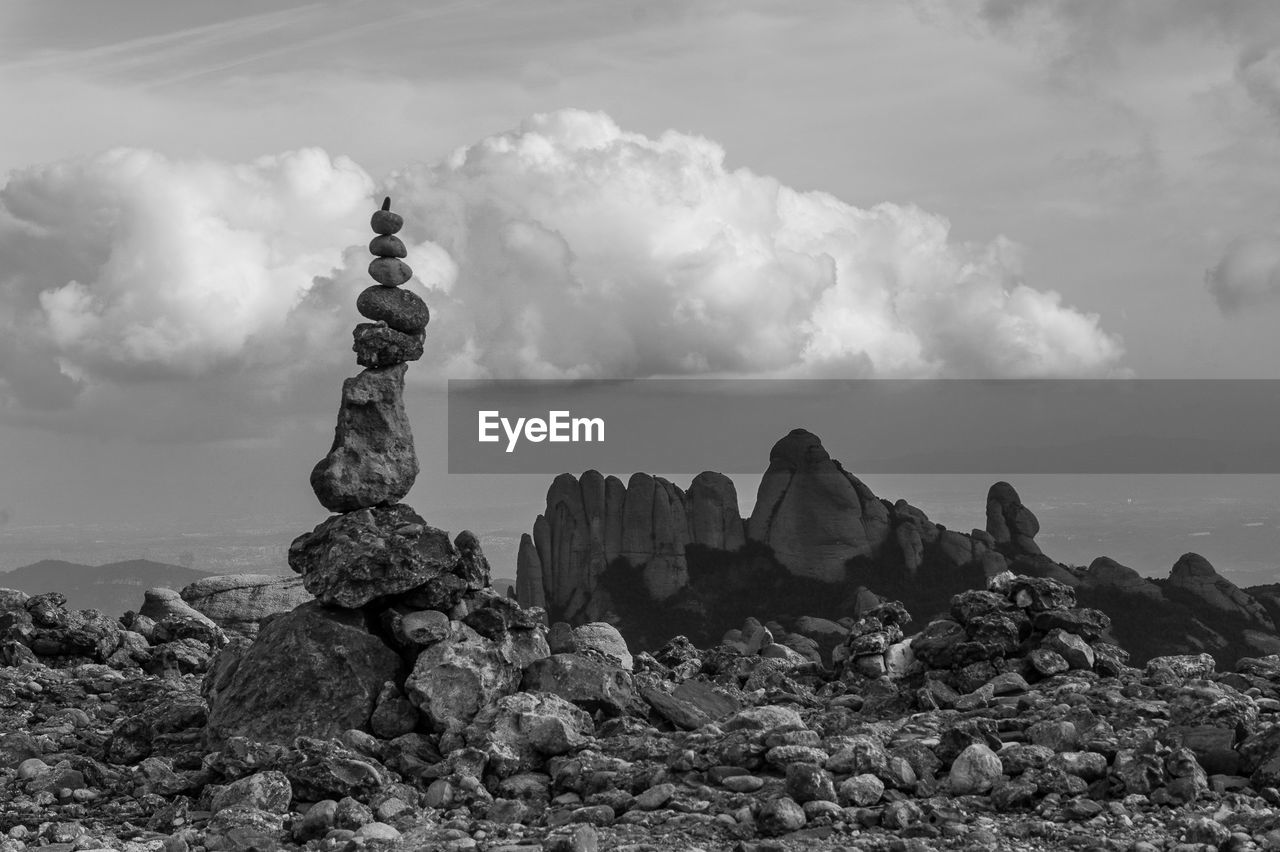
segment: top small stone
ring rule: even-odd
[[[400,231],[403,225],[403,218],[399,215],[390,211],[390,197],[386,197],[380,210],[374,212],[371,219],[371,227],[376,234],[391,235]]]

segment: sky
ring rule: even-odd
[[[673,0],[279,3],[116,0],[104,16],[69,0],[8,0],[0,9],[0,520],[13,524],[105,522],[141,517],[198,526],[210,517],[318,514],[305,475],[327,448],[341,379],[356,372],[348,337],[367,260],[368,214],[389,193],[402,214],[416,288],[433,308],[425,358],[410,368],[409,404],[424,472],[408,501],[424,509],[538,500],[546,482],[445,475],[440,382],[448,378],[556,378],[715,374],[752,376],[1280,378],[1280,8],[1268,0],[915,0],[908,2]],[[856,427],[824,438],[833,456],[856,441]]]

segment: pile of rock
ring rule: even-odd
[[[141,610],[116,620],[96,610],[67,610],[65,597],[57,591],[31,596],[19,591],[0,588],[0,665],[15,666],[40,663],[62,667],[91,663],[105,664],[116,669],[142,669],[153,674],[187,674],[204,672],[220,648],[227,644],[227,637],[216,624],[181,601],[173,591],[162,589],[148,590]]]
[[[370,274],[377,283],[360,294],[356,308],[371,321],[355,327],[353,348],[364,371],[344,383],[333,446],[311,473],[311,483],[320,503],[337,513],[292,543],[288,562],[313,600],[264,621],[253,642],[237,641],[219,659],[204,684],[210,707],[207,734],[212,745],[238,737],[264,743],[292,744],[297,737],[332,738],[356,729],[384,739],[431,736],[430,750],[461,744],[472,720],[518,690],[527,664],[550,655],[541,610],[526,610],[490,588],[490,570],[476,537],[466,530],[452,540],[402,502],[419,470],[402,394],[407,361],[420,357],[429,313],[421,298],[403,286],[412,275],[398,233],[404,222],[388,201],[373,214]]]
[[[845,640],[833,653],[833,663],[839,671],[867,678],[877,678],[883,676],[899,677],[908,673],[915,658],[911,644],[904,640],[903,625],[910,623],[911,618],[904,606],[898,601],[884,601],[872,607],[851,625]]]
[[[1071,672],[1086,672],[1116,676],[1130,659],[1125,651],[1107,640],[1111,619],[1099,610],[1077,607],[1074,589],[1052,579],[1020,576],[1005,572],[991,579],[987,589],[962,592],[952,599],[949,617],[934,620],[908,642],[911,655],[920,663],[916,671],[927,670],[928,686],[920,692],[922,703],[934,706],[954,706],[958,694],[968,693],[1000,676],[1009,684],[1028,683]]]

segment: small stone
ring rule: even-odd
[[[634,805],[638,810],[647,811],[657,810],[667,804],[672,798],[676,791],[675,785],[670,783],[664,783],[649,788],[635,797]]]
[[[599,846],[598,833],[592,825],[587,824],[578,826],[566,834],[561,834],[549,836],[543,847],[544,852],[598,852]]]
[[[392,826],[385,823],[374,821],[364,825],[355,832],[355,837],[360,839],[390,842],[398,841],[401,837],[401,832]]]
[[[397,236],[380,234],[374,237],[369,246],[370,253],[378,257],[395,258],[403,258],[407,256],[407,250],[403,242]]]
[[[353,330],[353,343],[352,350],[357,354],[357,362],[360,366],[375,368],[389,367],[397,364],[421,359],[425,338],[425,331],[412,335],[391,329],[384,321],[374,323],[360,323]]]
[[[768,800],[761,808],[757,820],[757,825],[761,834],[767,836],[776,836],[799,830],[805,826],[807,819],[801,806],[787,796]]]
[[[985,745],[978,742],[967,747],[955,760],[950,770],[949,777],[952,792],[957,795],[981,794],[990,791],[995,781],[1001,777],[1003,770],[1000,758]]]
[[[1035,670],[1043,676],[1048,677],[1068,671],[1072,667],[1058,652],[1045,648],[1038,648],[1031,651],[1028,657]]]
[[[396,257],[378,257],[370,262],[368,269],[369,276],[379,284],[388,287],[398,287],[409,281],[413,274],[413,270],[408,264]]]
[[[374,212],[371,218],[371,228],[376,234],[391,235],[400,231],[403,226],[403,217],[389,210],[390,198],[384,200],[382,209]]]
[[[212,814],[231,807],[248,807],[280,814],[287,813],[293,794],[292,787],[287,777],[279,771],[266,771],[242,778],[221,789],[213,796],[210,808]]]
[[[737,775],[725,778],[721,782],[722,786],[731,791],[737,793],[751,793],[760,790],[764,785],[764,780],[758,777],[749,775]]]
[[[840,800],[852,805],[862,807],[869,807],[878,803],[884,794],[885,785],[879,778],[871,774],[861,774],[848,779],[841,783],[839,793]]]
[[[33,757],[22,761],[17,767],[17,780],[24,781],[36,777],[48,771],[49,767],[42,759]]]
[[[327,799],[314,803],[307,811],[303,817],[300,825],[295,831],[297,839],[303,842],[325,836],[334,826],[338,801]]]
[[[425,647],[447,638],[451,630],[449,618],[446,614],[435,610],[422,610],[408,613],[400,620],[400,631],[408,642]]]
[[[1073,669],[1088,670],[1092,669],[1095,658],[1092,648],[1078,635],[1059,629],[1054,629],[1043,641],[1043,647],[1060,655]]]
[[[808,763],[793,763],[787,766],[785,788],[789,797],[799,804],[818,800],[835,802],[837,797],[831,776],[819,766]]]

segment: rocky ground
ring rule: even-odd
[[[520,688],[478,708],[466,727],[430,725],[422,715],[409,732],[349,729],[327,738],[299,736],[286,743],[210,737],[207,669],[229,638],[178,599],[153,594],[144,614],[116,623],[59,608],[57,596],[3,596],[0,709],[0,850],[217,850],[240,849],[656,850],[731,849],[1280,849],[1280,657],[1244,659],[1229,673],[1216,672],[1209,656],[1154,659],[1141,670],[1125,666],[1123,652],[1086,639],[1098,614],[1076,608],[1066,586],[1005,576],[988,591],[957,595],[951,615],[912,638],[896,635],[900,607],[880,603],[856,620],[826,666],[774,641],[767,624],[751,623],[714,649],[700,650],[677,638],[655,653],[631,653],[606,624],[545,630],[549,655],[527,664]]]

